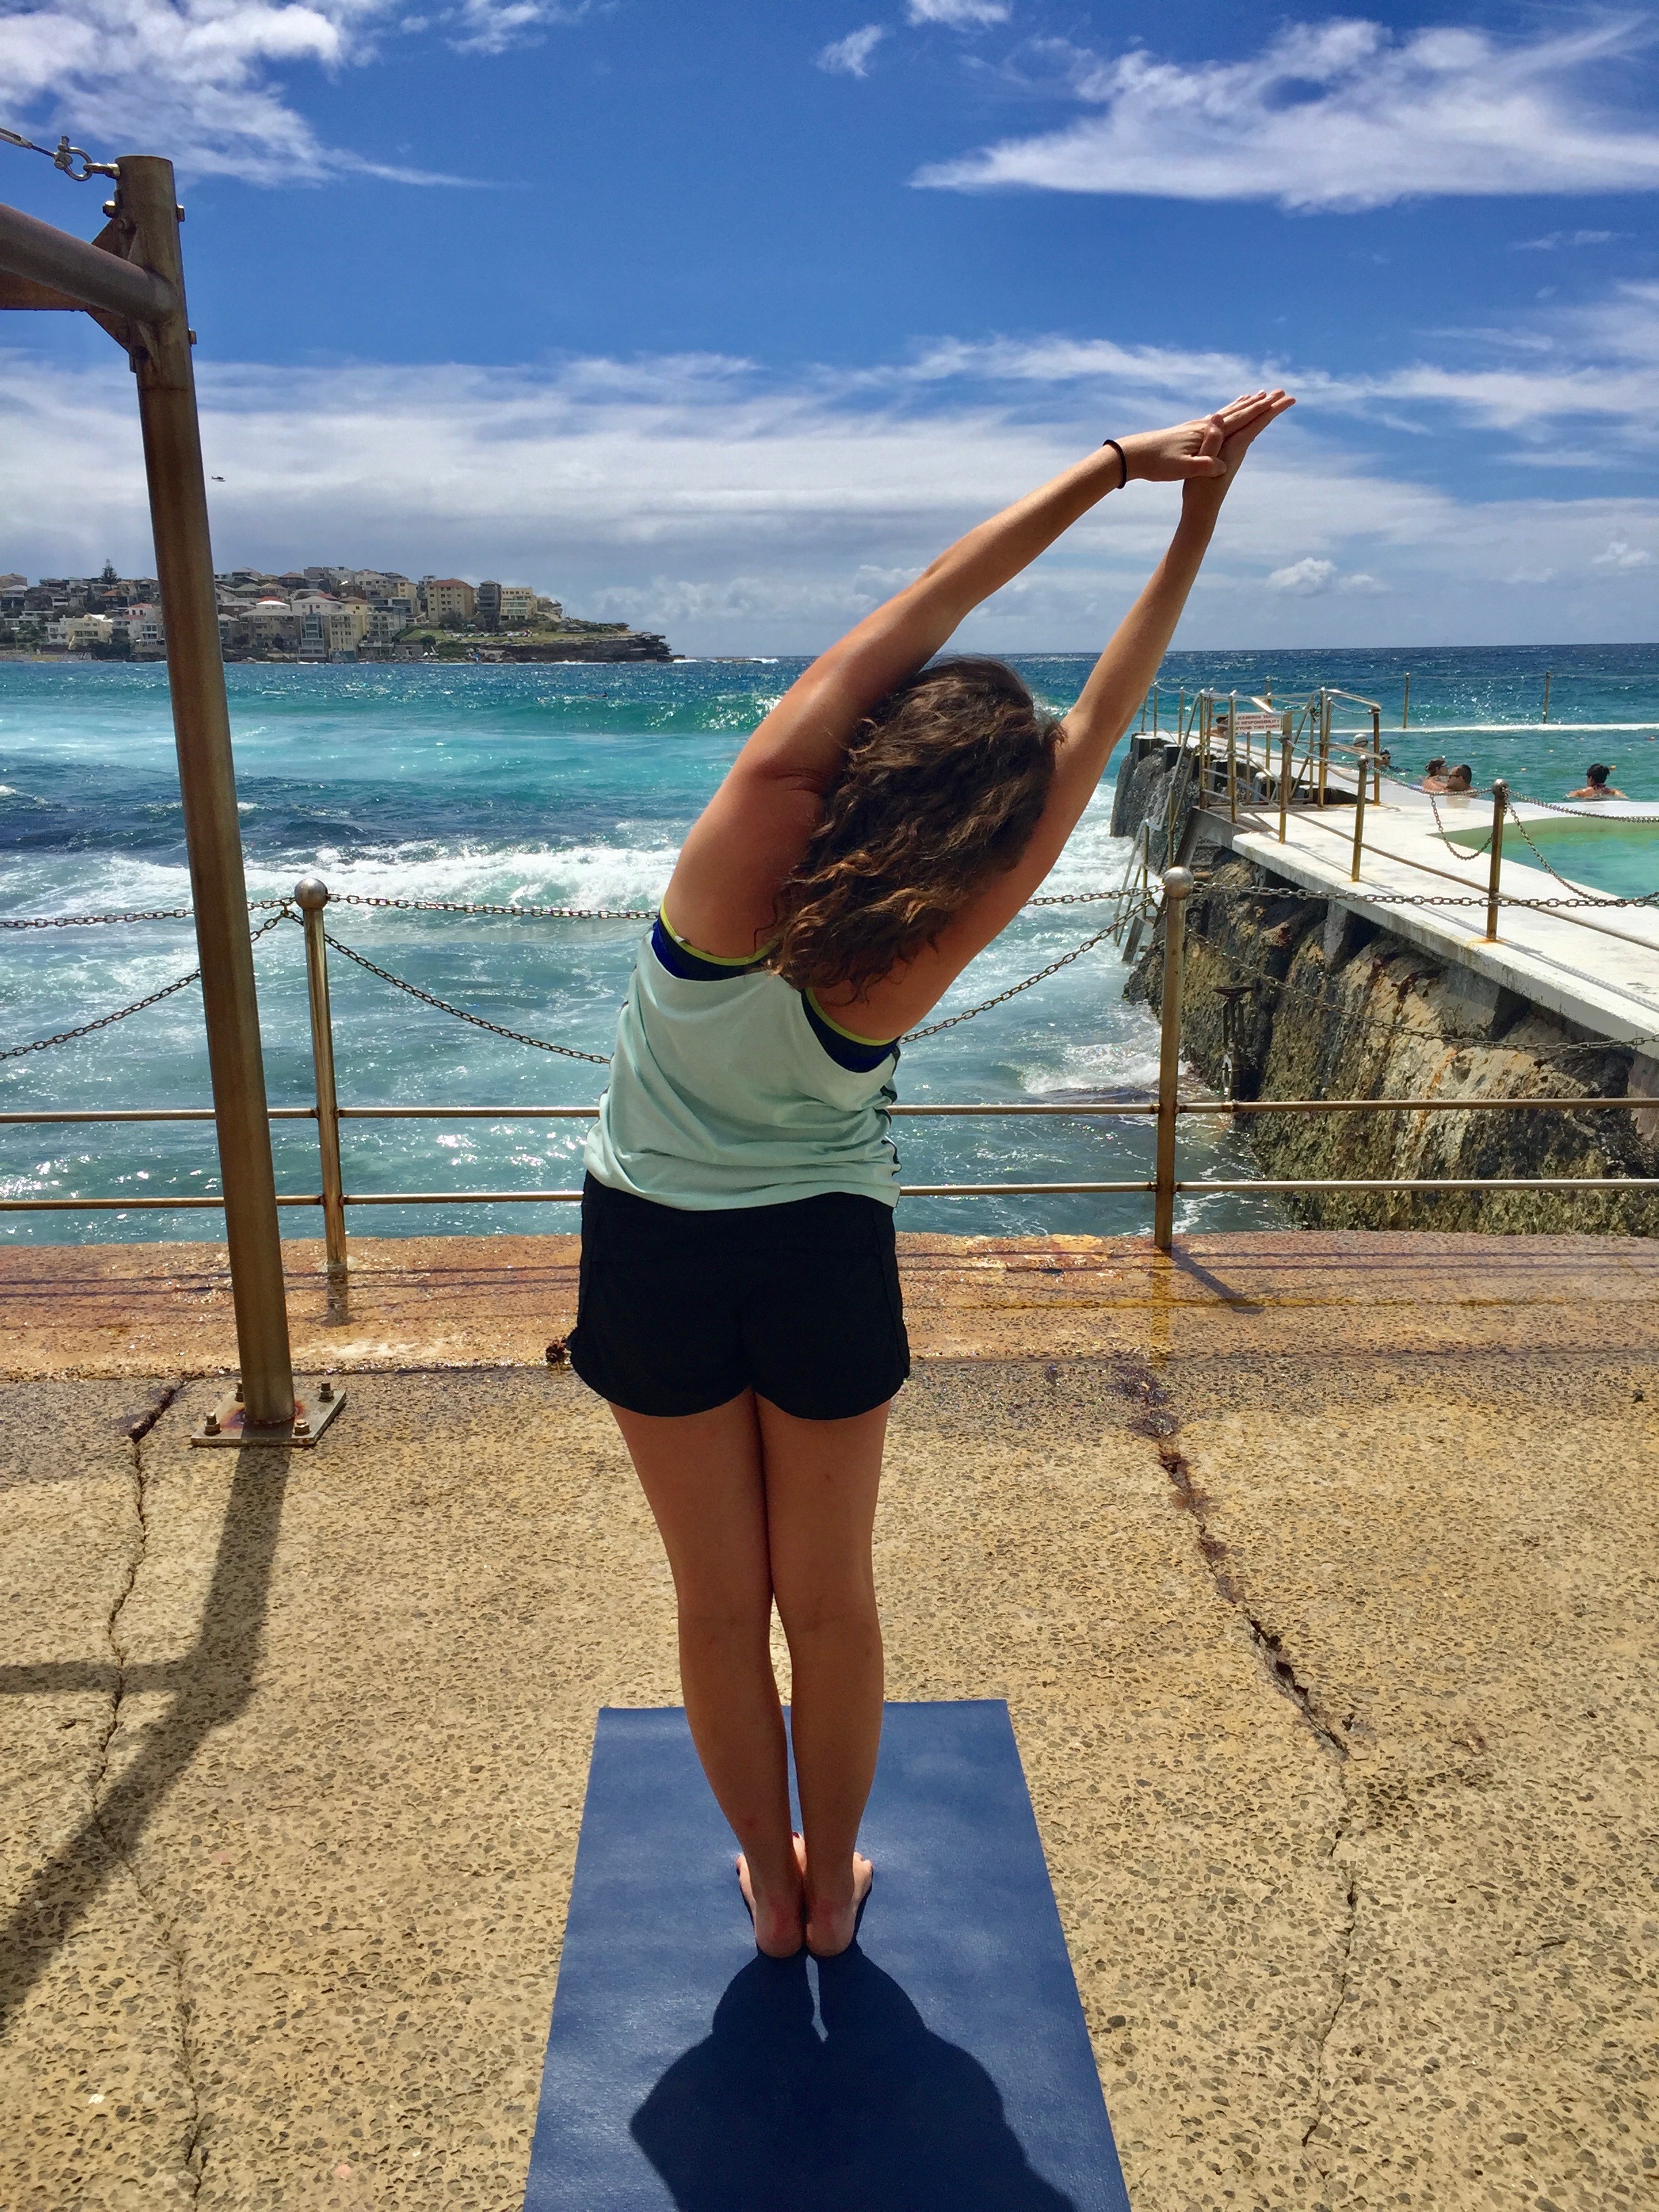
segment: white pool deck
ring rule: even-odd
[[[1466,836],[1482,842],[1493,816],[1490,796],[1438,799],[1443,836],[1427,794],[1383,777],[1381,800],[1366,805],[1360,878],[1352,879],[1353,805],[1291,808],[1281,844],[1276,801],[1239,805],[1237,825],[1213,799],[1204,814],[1203,829],[1244,858],[1382,925],[1404,940],[1600,1036],[1643,1048],[1643,1058],[1659,1072],[1659,909],[1611,905],[1601,910],[1499,908],[1497,942],[1484,939],[1490,860],[1451,841]],[[1608,897],[1593,886],[1548,873],[1537,865],[1510,821],[1506,825],[1499,889],[1508,898]],[[1593,814],[1611,823],[1659,811],[1635,802],[1601,802]],[[1469,898],[1471,904],[1414,906],[1382,902],[1377,893]],[[1520,802],[1516,811],[1527,828],[1562,819],[1553,810]],[[1656,889],[1659,889],[1659,833],[1656,832]],[[1649,1095],[1646,1068],[1639,1088]]]

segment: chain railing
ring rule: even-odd
[[[1216,1116],[1367,1113],[1591,1112],[1654,1110],[1644,1097],[1594,1096],[1236,1100],[1182,1097],[1180,1076],[1186,904],[1195,886],[1189,870],[1173,866],[1162,873],[1164,941],[1159,1074],[1156,1092],[1141,1101],[977,1102],[893,1106],[895,1118],[1038,1118],[1093,1123],[1139,1119],[1155,1125],[1155,1173],[1140,1178],[906,1184],[902,1196],[950,1198],[1060,1194],[1151,1196],[1158,1248],[1170,1249],[1176,1198],[1184,1194],[1508,1192],[1659,1193],[1659,1176],[1192,1179],[1180,1175],[1176,1133],[1181,1121]],[[360,1121],[489,1119],[495,1121],[592,1121],[598,1106],[356,1105],[338,1103],[328,981],[329,951],[425,1006],[514,1043],[600,1066],[605,1057],[519,1031],[456,1006],[366,957],[324,925],[330,905],[527,919],[651,921],[650,909],[545,908],[336,895],[313,877],[301,880],[291,897],[249,902],[271,910],[253,933],[257,941],[287,921],[304,925],[316,1103],[269,1109],[271,1120],[318,1124],[322,1189],[279,1194],[279,1206],[321,1210],[330,1285],[343,1297],[348,1267],[347,1208],[356,1206],[579,1203],[580,1188],[368,1191],[347,1188],[342,1164],[342,1124]],[[210,1108],[110,1109],[0,1112],[0,1125],[212,1121]],[[0,1199],[0,1212],[214,1210],[223,1205],[218,1196]],[[1052,963],[974,1006],[908,1033],[906,1042],[941,1034],[1009,1001],[1073,964],[1118,931],[1117,919]],[[92,1035],[182,990],[198,978],[195,970],[123,1010],[4,1053],[9,1059]],[[1316,997],[1222,951],[1240,980],[1228,993],[1265,988],[1290,997]],[[151,910],[119,915],[22,918],[27,927],[184,919],[189,910]],[[1036,907],[1109,902],[1121,908],[1141,887],[1127,883],[1115,891],[1057,894],[1029,902]],[[1377,893],[1377,903],[1465,907],[1489,902],[1469,894]],[[1281,886],[1216,886],[1206,897],[1310,899],[1325,894]],[[1534,1060],[1659,1044],[1659,1032],[1650,1037],[1570,1044]],[[1498,903],[1528,908],[1635,903],[1575,895],[1568,900],[1501,898]],[[1364,1018],[1365,1026],[1399,1034],[1400,1015],[1389,1023]],[[1443,1036],[1449,1047],[1486,1041]]]

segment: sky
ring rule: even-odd
[[[0,124],[49,144],[64,131],[95,156],[164,152],[178,165],[217,564],[283,568],[316,562],[531,582],[578,612],[662,630],[685,652],[817,650],[974,522],[1115,434],[1185,418],[1260,384],[1285,383],[1300,403],[1249,459],[1176,642],[1182,647],[1547,643],[1659,637],[1659,14],[1644,8],[1398,6],[1354,14],[1056,0],[0,0]],[[116,348],[83,317],[15,313],[0,325],[0,566],[31,575],[152,568],[131,377]],[[1101,643],[1168,538],[1177,494],[1141,484],[1110,499],[969,623],[963,642],[1001,651],[1086,650]],[[0,146],[0,200],[90,237],[105,185],[72,184],[35,155]]]

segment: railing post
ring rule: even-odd
[[[1176,1146],[1184,963],[1185,902],[1194,884],[1191,872],[1182,866],[1168,869],[1163,875],[1164,931],[1159,1073],[1156,1144],[1154,1245],[1158,1251],[1169,1252],[1172,1245],[1175,1194]]]
[[[1319,696],[1319,726],[1317,793],[1317,805],[1322,809],[1327,805],[1327,798],[1330,737],[1330,702],[1327,690],[1322,686]]]
[[[1357,770],[1356,780],[1354,830],[1350,879],[1358,880],[1360,876],[1368,781],[1366,760],[1363,750],[1357,744],[1354,748]]]
[[[1286,710],[1282,716],[1279,783],[1279,841],[1283,845],[1286,841],[1293,743],[1291,713]]]
[[[1507,783],[1499,778],[1492,785],[1493,814],[1490,846],[1490,866],[1486,933],[1486,942],[1497,941],[1504,823],[1509,794]]]
[[[1381,762],[1382,750],[1380,738],[1380,708],[1372,707],[1372,799],[1380,805],[1381,793]]]
[[[1401,720],[1401,726],[1403,732],[1407,727],[1408,724],[1411,678],[1410,672],[1405,672]]]
[[[1230,696],[1227,718],[1227,748],[1226,761],[1227,790],[1230,822],[1236,825],[1237,818],[1237,722],[1236,694]]]
[[[317,1105],[330,1321],[345,1321],[348,1264],[337,1104],[324,915],[330,896],[326,884],[317,876],[306,876],[296,884],[294,896],[304,915],[308,994]]]
[[[200,437],[185,296],[173,170],[164,158],[131,155],[118,161],[117,214],[134,225],[131,258],[173,287],[178,305],[160,324],[134,327],[131,361],[136,373],[197,934],[246,1433],[291,1432],[295,1410],[273,1163]]]

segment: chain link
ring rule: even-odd
[[[193,910],[188,907],[172,909],[157,909],[112,914],[0,918],[0,929],[21,930],[130,923],[164,920],[184,920],[191,918]],[[260,904],[284,904],[288,902],[264,902]]]
[[[200,979],[199,965],[186,975],[126,1007],[53,1036],[0,1051],[0,1063],[88,1036],[174,995]],[[284,913],[279,912],[251,933],[251,942],[256,943],[284,918]],[[291,915],[291,907],[284,910]]]
[[[1071,951],[1036,973],[975,1006],[935,1024],[905,1033],[901,1042],[910,1042],[948,1030],[1014,998],[1073,963],[1089,951],[1114,933],[1111,926],[1090,937]]]
[[[568,1059],[600,1066],[609,1066],[609,1056],[580,1051],[508,1029],[459,1007],[387,971],[325,931],[325,940],[334,950],[364,969],[422,1003],[495,1036]]]
[[[585,908],[425,901],[345,893],[330,893],[329,904],[353,905],[368,908],[453,913],[464,915],[517,918],[596,919],[650,921],[656,920],[656,910]]]
[[[1425,794],[1429,798],[1437,829],[1449,855],[1466,865],[1487,854],[1491,849],[1492,832],[1488,829],[1485,843],[1476,848],[1466,848],[1456,845],[1447,830],[1440,813],[1437,795],[1425,789]]]

